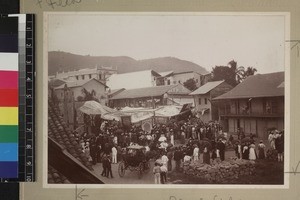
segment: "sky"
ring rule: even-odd
[[[237,61],[238,66],[251,67],[255,67],[259,73],[267,73],[280,71],[284,71],[284,45],[285,35],[284,28],[285,22],[283,16],[277,15],[226,15],[208,14],[204,15],[186,14],[155,13],[141,14],[129,14],[74,13],[70,14],[52,14],[48,16],[48,51],[63,51],[81,55],[102,56],[128,56],[138,60],[160,57],[174,57],[193,62],[205,68],[210,72],[213,66],[227,65],[229,61],[233,60]]]

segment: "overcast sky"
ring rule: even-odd
[[[233,59],[239,64],[237,65],[246,67],[251,66],[257,68],[259,73],[266,73],[280,71],[284,70],[284,16],[249,16],[185,15],[169,16],[161,14],[137,15],[111,15],[89,14],[53,14],[49,16],[48,33],[48,45],[49,51],[56,51],[58,50],[82,55],[105,56],[128,56],[138,60],[145,59],[170,56],[185,60],[191,61],[199,65],[205,67],[209,72],[215,65],[227,65],[228,62]]]

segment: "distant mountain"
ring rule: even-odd
[[[172,57],[166,57],[156,58],[141,60],[136,60],[132,58],[124,56],[118,56],[114,57],[106,56],[91,56],[87,55],[85,56],[79,55],[58,51],[53,51],[48,53],[48,71],[49,75],[54,75],[58,72],[67,71],[77,70],[85,68],[94,68],[95,66],[112,67],[117,70],[118,73],[124,73],[138,71],[147,70],[152,69],[158,72],[169,71],[180,72],[189,71],[193,71],[197,72],[201,74],[207,74],[208,72],[206,69],[192,62],[187,61]]]

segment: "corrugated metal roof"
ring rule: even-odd
[[[106,85],[96,79],[92,78],[94,79],[84,80],[72,81],[66,82],[66,83],[59,86],[55,88],[55,90],[59,89],[63,89],[65,86],[66,84],[68,88],[79,87],[80,87],[93,80],[98,82],[106,87],[107,87]]]
[[[214,100],[225,99],[252,98],[259,97],[267,97],[284,96],[284,87],[278,87],[281,86],[284,80],[284,72],[274,72],[276,73],[263,74],[259,74],[251,76],[250,76],[244,80],[244,81],[228,92],[218,97],[214,98]]]
[[[175,85],[168,85],[151,87],[141,88],[125,90],[119,93],[110,99],[113,99],[111,100],[120,99],[128,99],[144,97],[154,97],[161,96],[169,91],[174,88],[178,87],[179,85],[179,84]],[[185,87],[185,91],[172,92],[172,94],[185,94],[187,95],[191,92],[186,88]],[[181,85],[183,88],[184,86]]]
[[[218,81],[208,82],[191,93],[189,94],[192,95],[199,95],[208,93],[210,91],[225,81],[223,79],[222,81]]]

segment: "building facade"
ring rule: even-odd
[[[160,72],[161,77],[157,78],[160,80],[159,84],[164,85],[174,85],[179,83],[182,84],[188,80],[190,79],[194,79],[196,84],[197,88],[201,86],[210,81],[211,77],[211,73],[203,75],[196,72],[191,71],[175,73],[172,71],[168,71],[166,72]]]
[[[193,104],[193,100],[189,93],[192,92],[180,84],[175,85],[158,86],[143,88],[125,90],[117,94],[110,99],[109,102],[110,107],[118,108],[129,107],[136,107],[155,108],[159,106],[166,105],[182,105],[188,103]]]
[[[100,80],[100,81],[105,83],[108,78],[109,77],[113,74],[116,74],[116,70],[111,68],[105,67],[100,67],[96,66],[95,68],[89,69],[91,68],[76,70],[78,71],[60,72],[62,73],[57,72],[56,76],[55,74],[55,79],[59,79],[67,81],[82,81],[94,79]]]
[[[112,90],[121,89],[121,88],[130,89],[143,88],[147,87],[151,87],[159,85],[158,81],[161,81],[157,78],[161,76],[156,72],[152,70],[147,70],[143,71],[140,71],[127,73],[119,74],[115,74],[109,77],[107,82],[107,86]]]
[[[239,131],[247,135],[251,133],[262,139],[266,139],[268,136],[268,130],[274,129],[283,130],[284,128],[284,72],[279,72],[275,73],[254,75],[249,77],[229,92],[214,99],[214,100],[218,105],[220,122],[222,123],[224,130],[233,133],[238,133]]]
[[[194,101],[195,109],[198,117],[205,123],[219,119],[218,114],[218,107],[213,103],[212,99],[225,93],[232,89],[232,86],[223,81],[215,81],[211,82],[208,82],[191,93],[189,94],[193,97]]]
[[[84,99],[85,98],[85,94],[83,90],[85,90],[89,93],[93,94],[94,97],[101,102],[107,101],[106,92],[106,90],[107,86],[101,82],[95,79],[90,79],[92,80],[86,80],[67,82],[62,85],[58,87],[54,88],[54,92],[59,102],[66,101],[67,99],[65,98],[70,98],[70,96],[76,101],[80,101]]]

